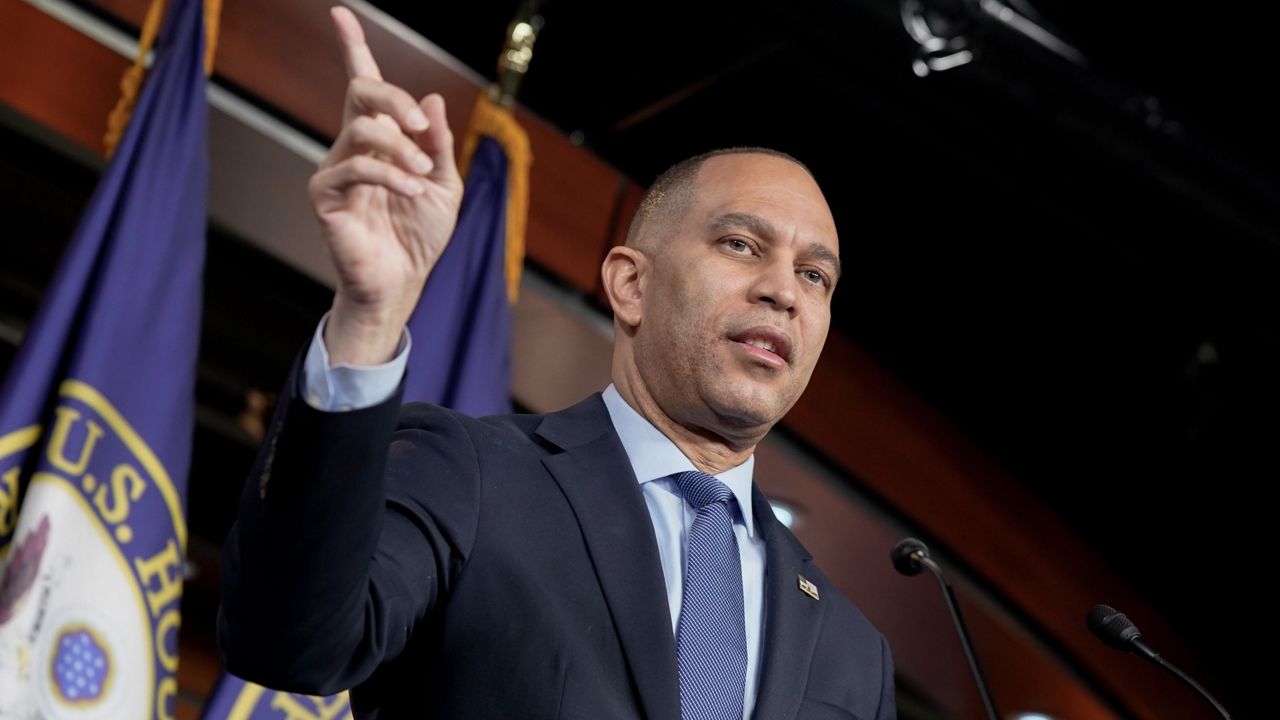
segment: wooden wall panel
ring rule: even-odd
[[[528,257],[581,292],[591,294],[598,290],[600,263],[608,249],[618,191],[624,181],[620,173],[596,157],[573,145],[547,125],[522,112],[518,115],[529,134],[535,157],[530,180],[530,214],[527,233]]]
[[[7,1],[0,4],[0,79],[0,100],[24,115],[63,136],[100,154],[104,151],[103,139],[107,117],[119,97],[119,81],[128,63],[116,53],[25,3]]]

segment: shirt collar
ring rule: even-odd
[[[679,473],[697,469],[672,441],[659,431],[623,399],[612,383],[602,394],[602,398],[640,485]],[[754,454],[741,464],[716,476],[730,488],[738,503],[748,535],[754,538],[754,523],[751,488],[754,464]]]

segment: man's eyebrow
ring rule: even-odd
[[[779,234],[776,228],[765,219],[751,213],[737,212],[729,212],[714,217],[709,225],[716,233],[734,230],[745,230],[769,240],[776,240]],[[805,249],[805,254],[817,261],[829,266],[837,279],[842,275],[842,266],[838,255],[819,242],[813,242]]]
[[[710,224],[711,228],[717,232],[744,229],[756,235],[772,240],[778,238],[778,233],[775,227],[765,219],[751,213],[737,212],[730,212],[721,214],[713,218]]]
[[[805,253],[817,260],[830,266],[834,274],[837,279],[842,275],[842,266],[838,256],[823,244],[816,242],[812,242],[807,249]]]

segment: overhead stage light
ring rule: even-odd
[[[920,77],[965,65],[976,59],[978,50],[972,38],[980,35],[989,28],[999,28],[1016,34],[1077,65],[1083,65],[1086,59],[1081,52],[1058,36],[1025,0],[901,0],[900,13],[904,28],[917,46],[916,58],[912,62],[913,72]]]

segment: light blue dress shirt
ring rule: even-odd
[[[682,600],[686,537],[697,513],[682,497],[672,475],[697,468],[676,446],[624,400],[612,384],[603,393],[604,402],[641,488],[653,525],[663,572],[674,637]],[[411,342],[406,329],[395,357],[387,363],[375,366],[338,365],[331,368],[323,341],[324,320],[320,322],[304,362],[304,399],[318,410],[337,411],[360,409],[384,401],[394,392],[405,372]],[[744,463],[717,476],[733,493],[739,509],[733,524],[741,561],[747,650],[746,682],[742,716],[748,719],[754,707],[759,683],[760,651],[763,642],[765,545],[755,528],[752,510],[752,476],[755,458],[751,456]]]
[[[612,384],[603,392],[603,399],[642,490],[654,528],[664,575],[673,633],[677,627],[682,598],[686,539],[696,515],[696,510],[684,500],[672,475],[698,469],[671,441],[628,404]],[[743,463],[716,476],[732,490],[740,511],[734,518],[734,529],[742,567],[747,654],[746,683],[744,697],[744,717],[749,717],[754,705],[759,682],[760,656],[763,634],[763,583],[765,564],[765,547],[763,539],[755,532],[751,492],[754,455]]]
[[[403,332],[394,358],[386,363],[369,366],[358,366],[342,363],[330,367],[329,355],[323,341],[323,335],[328,316],[327,312],[319,323],[304,360],[303,374],[304,398],[314,409],[325,411],[346,411],[370,407],[385,400],[393,394],[404,376],[412,343],[407,327]]]

